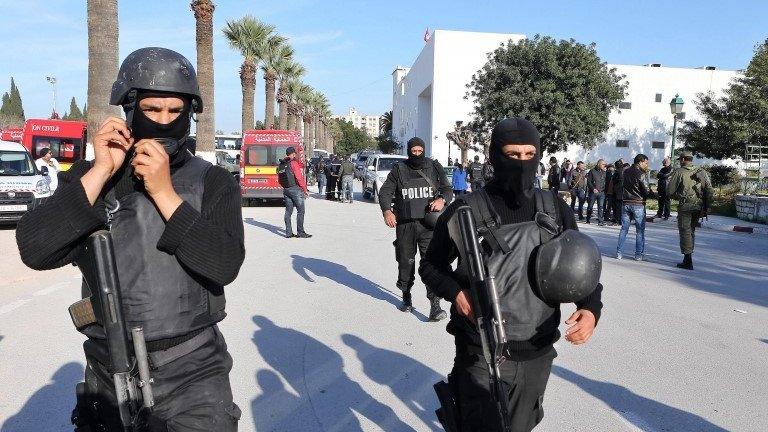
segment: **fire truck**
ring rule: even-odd
[[[265,201],[269,199],[283,199],[283,190],[278,181],[277,170],[280,160],[286,157],[285,151],[289,147],[295,147],[299,160],[305,161],[302,136],[299,132],[286,130],[246,130],[243,135],[242,145],[240,151],[240,179],[241,191],[244,205],[249,205],[252,199],[260,199]]]
[[[40,157],[39,152],[44,148],[50,148],[53,158],[57,159],[63,172],[68,170],[74,162],[84,158],[87,134],[87,123],[83,121],[72,121],[45,119],[29,119],[25,123],[21,139],[23,145],[35,159]]]

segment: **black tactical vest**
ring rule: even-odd
[[[175,256],[159,250],[156,246],[165,229],[165,222],[149,196],[142,192],[134,191],[117,199],[113,188],[104,198],[107,207],[109,229],[113,239],[116,264],[122,292],[122,301],[127,327],[142,326],[147,341],[179,336],[216,323],[224,318],[225,298],[221,287],[207,286],[202,278],[194,277],[182,267]],[[190,157],[185,164],[173,172],[171,179],[174,189],[181,198],[200,211],[204,189],[204,178],[211,164],[197,157]],[[102,329],[91,326],[83,332],[90,336],[103,337]]]
[[[507,338],[511,341],[527,341],[535,335],[538,328],[557,312],[556,305],[550,305],[541,300],[535,292],[531,269],[536,248],[554,237],[559,230],[556,202],[553,194],[547,190],[535,189],[536,199],[536,215],[533,221],[504,225],[499,225],[499,219],[484,189],[460,198],[471,207],[481,241],[488,274],[494,276],[500,301],[500,307]],[[462,259],[456,271],[464,278],[467,273],[466,260]]]
[[[410,178],[409,171],[418,172],[409,167],[404,163],[399,163],[398,170],[399,177],[397,186],[398,190],[395,195],[395,212],[398,220],[422,219],[425,217],[428,206],[437,193],[435,186],[438,180],[434,178],[434,163],[429,160],[420,171],[426,176],[430,177],[432,183],[421,175]]]

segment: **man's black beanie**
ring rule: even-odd
[[[408,151],[410,154],[410,150],[414,147],[419,146],[423,148],[423,149],[427,149],[426,148],[424,141],[418,137],[412,137],[407,143]]]

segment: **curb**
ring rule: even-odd
[[[764,236],[768,236],[768,227],[761,227],[737,225],[725,225],[712,223],[705,220],[705,221],[700,222],[700,227],[714,230],[730,232],[738,232]],[[670,222],[664,221],[660,218],[655,218],[651,216],[645,218],[647,223],[664,223],[671,224]]]

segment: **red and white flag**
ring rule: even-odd
[[[425,43],[429,42],[430,38],[431,40],[431,35],[429,31],[429,28],[426,28],[423,39]]]

